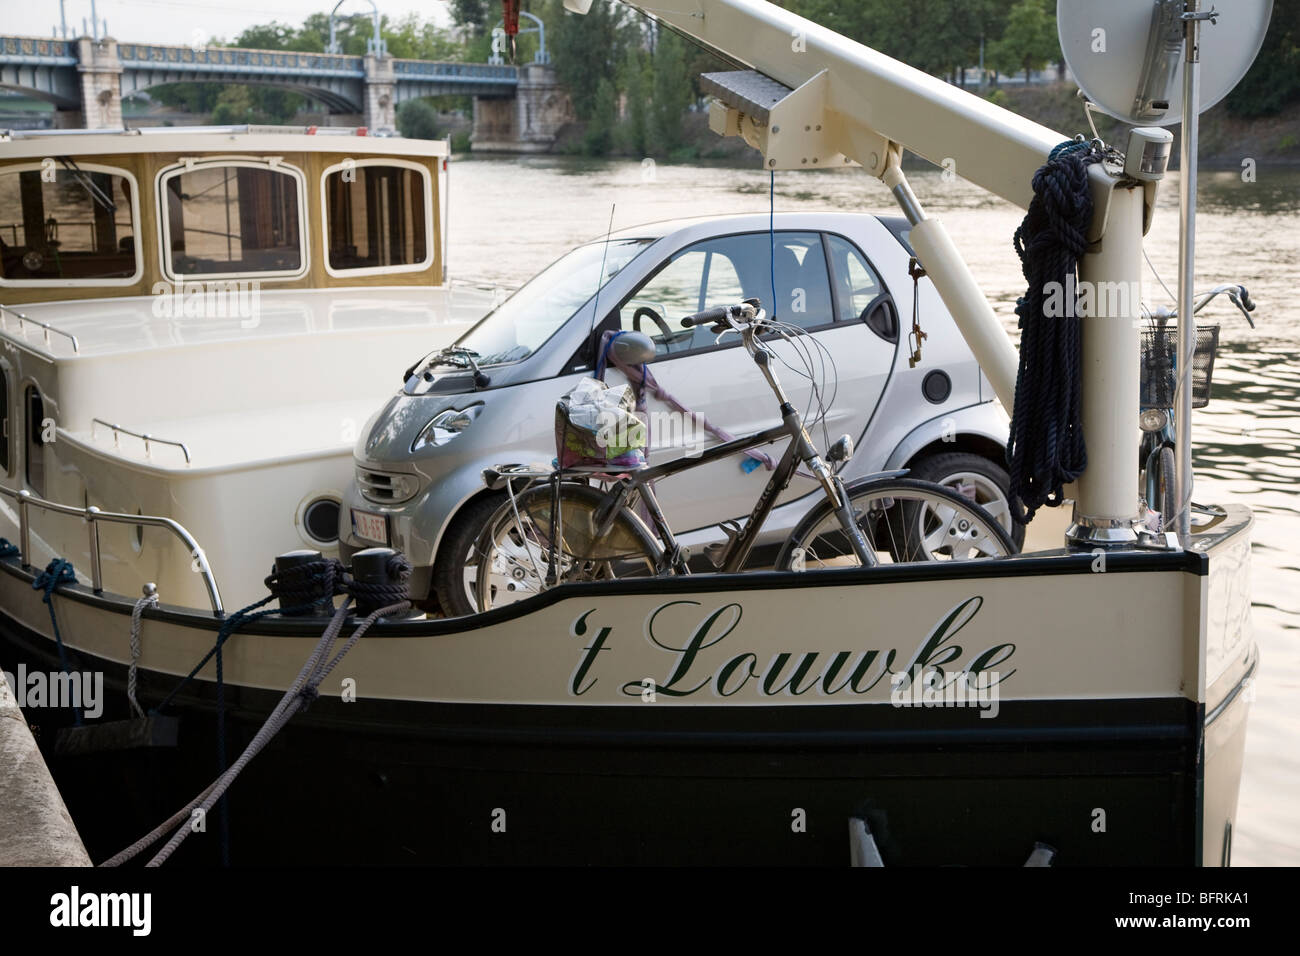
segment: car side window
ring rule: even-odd
[[[773,249],[769,233],[755,233],[708,239],[678,252],[666,266],[648,280],[621,309],[620,324],[624,330],[639,329],[654,338],[661,357],[716,345],[717,336],[707,328],[681,329],[680,319],[707,308],[735,304],[747,298],[759,298],[771,313]],[[775,257],[776,269],[777,319],[811,329],[833,321],[830,284],[820,234],[781,232],[776,235]]]
[[[883,284],[870,264],[854,244],[839,236],[828,236],[837,305],[842,320],[853,321],[862,318],[865,310],[884,290]]]

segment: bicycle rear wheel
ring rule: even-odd
[[[661,549],[644,523],[624,507],[606,518],[607,496],[596,488],[570,481],[560,485],[555,557],[556,584],[654,576],[660,567]],[[486,523],[477,543],[476,584],[478,611],[485,611],[531,597],[546,589],[552,550],[553,488],[543,483],[508,498]]]
[[[968,560],[983,557],[1002,557],[1016,553],[1017,548],[1000,524],[981,506],[944,486],[908,478],[867,479],[847,485],[850,508],[856,522],[881,564],[915,563]],[[778,571],[857,566],[861,564],[828,501],[822,500],[808,513],[783,547],[775,563]]]

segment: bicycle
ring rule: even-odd
[[[980,506],[943,486],[904,477],[905,471],[882,473],[845,484],[838,475],[853,453],[853,440],[845,434],[830,446],[824,459],[813,446],[803,419],[784,392],[776,374],[773,352],[761,342],[764,335],[789,337],[802,331],[768,319],[755,298],[738,305],[710,309],[681,319],[682,328],[709,325],[716,334],[737,333],[774,394],[781,412],[781,425],[721,443],[694,455],[616,475],[601,467],[541,470],[502,465],[483,474],[489,488],[508,491],[507,499],[487,521],[476,542],[474,588],[480,612],[522,599],[560,583],[690,573],[687,555],[674,536],[652,488],[657,480],[786,438],[790,441],[746,522],[723,521],[726,544],[705,551],[715,569],[731,574],[745,569],[766,519],[802,464],[821,486],[822,499],[809,511],[779,551],[774,568],[789,571],[921,561],[960,560],[1011,555],[1017,549],[999,523]],[[589,481],[608,485],[608,491],[592,486]]]
[[[1154,511],[1160,522],[1158,530],[1170,530],[1181,508],[1175,470],[1177,431],[1174,410],[1178,376],[1177,329],[1168,326],[1177,316],[1177,308],[1161,307],[1145,314],[1151,325],[1142,334],[1139,425],[1142,431],[1139,453],[1141,486],[1148,509]],[[1192,408],[1201,408],[1208,405],[1212,375],[1218,345],[1219,325],[1196,326],[1192,373],[1187,384],[1193,389]],[[1219,295],[1226,295],[1254,329],[1254,322],[1250,314],[1256,307],[1244,285],[1222,284],[1193,297],[1193,315],[1198,314]]]

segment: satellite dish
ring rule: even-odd
[[[1082,91],[1099,110],[1125,122],[1140,126],[1166,126],[1182,121],[1184,47],[1183,0],[1057,0],[1058,31],[1065,60]],[[1231,0],[1216,13],[1217,22],[1204,21],[1201,27],[1200,112],[1218,103],[1244,76],[1260,50],[1271,16],[1272,0]],[[1203,0],[1201,15],[1211,11],[1212,0]]]

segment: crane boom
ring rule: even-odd
[[[899,144],[939,166],[946,162],[958,175],[1025,209],[1029,205],[1033,174],[1065,136],[764,0],[621,0],[625,3],[795,91],[826,74],[816,102],[807,105],[830,112],[826,126],[835,148],[877,176],[883,175],[883,155],[872,166],[872,153],[878,153],[880,138]],[[590,6],[590,0],[566,0],[566,6],[579,11]]]

